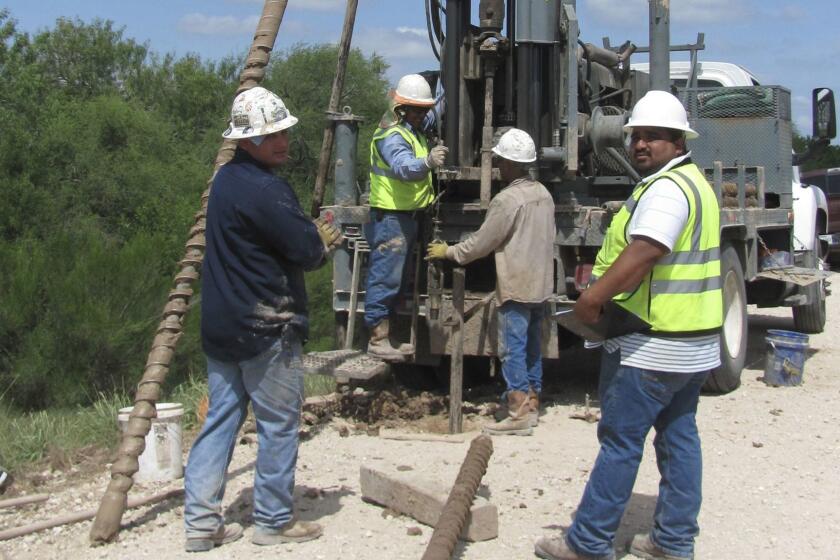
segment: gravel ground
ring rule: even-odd
[[[802,387],[771,388],[762,383],[765,331],[769,328],[792,329],[790,310],[750,310],[750,353],[741,388],[729,395],[703,395],[698,416],[705,458],[704,496],[696,558],[834,559],[840,557],[839,507],[840,486],[840,376],[835,365],[840,356],[840,295],[828,300],[829,323],[824,333],[812,336]],[[420,535],[411,536],[407,530],[420,524],[361,501],[359,482],[360,464],[421,473],[451,485],[469,444],[393,441],[369,435],[367,430],[348,430],[346,421],[338,420],[317,427],[312,438],[301,444],[296,494],[299,517],[324,524],[324,537],[310,543],[260,548],[250,543],[251,489],[255,443],[237,445],[225,500],[227,519],[245,525],[246,538],[199,556],[207,558],[249,558],[364,559],[420,558],[431,535],[431,528],[422,525]],[[495,450],[480,492],[499,507],[499,538],[490,541],[458,545],[455,558],[489,560],[533,557],[533,540],[569,525],[597,452],[595,425],[569,417],[580,410],[586,394],[596,392],[593,376],[584,379],[560,383],[533,437],[495,438]],[[127,512],[118,543],[96,548],[87,546],[90,521],[48,530],[0,543],[0,559],[118,559],[151,558],[162,560],[199,557],[183,553],[182,500],[174,500]],[[51,492],[51,500],[41,505],[0,512],[0,530],[70,512],[95,508],[107,482],[107,469],[97,473],[41,472],[46,482],[36,492]],[[659,480],[649,440],[634,493],[618,534],[617,545],[622,550],[634,533],[649,529]],[[143,495],[182,484],[178,481],[165,485],[135,485],[131,495]],[[588,358],[576,355],[564,362],[577,366]]]

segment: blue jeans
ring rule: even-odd
[[[185,504],[184,519],[187,536],[205,536],[214,532],[223,524],[221,505],[226,483],[226,472],[232,456],[238,432],[245,419],[250,400],[256,420],[258,443],[253,495],[254,499],[253,519],[256,525],[268,528],[278,528],[290,521],[293,513],[293,494],[298,446],[298,430],[303,391],[302,346],[297,334],[288,327],[281,337],[270,348],[254,358],[237,363],[223,362],[207,357],[210,404],[206,420],[190,452],[185,475]]]
[[[529,388],[539,393],[542,387],[541,330],[545,307],[544,303],[523,303],[512,301],[507,301],[496,309],[498,326],[498,351],[502,366],[502,372],[508,391],[517,391],[528,392]]]
[[[576,552],[604,558],[612,558],[614,537],[627,504],[630,499],[642,456],[645,439],[652,426],[656,431],[654,445],[661,479],[651,535],[654,543],[672,556],[693,558],[694,540],[699,531],[697,520],[701,504],[702,461],[700,441],[695,418],[700,391],[708,372],[688,373],[669,373],[620,365],[620,350],[610,354],[603,351],[599,388],[602,417],[598,426],[600,450],[572,525],[567,533],[567,542]]]
[[[416,240],[418,227],[414,213],[381,212],[382,220],[376,221],[379,211],[372,209],[369,223],[365,225],[364,231],[370,250],[365,299],[365,323],[370,329],[388,317],[402,288],[406,265]]]

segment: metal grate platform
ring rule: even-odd
[[[305,354],[303,358],[304,370],[306,374],[332,375],[340,381],[345,381],[349,379],[366,380],[388,372],[388,364],[378,359],[372,357],[362,350],[348,349],[339,350],[319,352],[312,352]]]

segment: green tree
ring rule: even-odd
[[[18,31],[8,10],[0,10],[0,111],[5,133],[0,136],[0,381],[2,400],[24,409],[89,403],[99,392],[122,391],[130,393],[139,376],[186,237],[226,127],[240,65],[232,59],[205,61],[197,56],[157,55],[148,46],[126,38],[111,22],[59,19],[53,28],[31,35]],[[337,52],[334,45],[300,45],[275,55],[264,86],[279,92],[301,123],[293,130],[296,145],[293,163],[282,170],[308,208]],[[342,103],[372,124],[361,127],[359,181],[363,185],[367,174],[367,146],[374,126],[385,107],[384,61],[352,52]],[[312,347],[325,348],[331,343],[332,325],[330,266],[308,275],[312,322]],[[171,385],[204,370],[198,333],[199,305],[192,306],[169,377]]]
[[[800,167],[802,171],[808,171],[816,169],[823,169],[835,167],[840,167],[840,146],[836,145],[829,145],[819,150],[816,154],[801,165]],[[794,151],[798,153],[805,152],[813,139],[809,137],[805,137],[795,134],[793,143]]]

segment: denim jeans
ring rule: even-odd
[[[390,212],[371,209],[370,221],[364,229],[366,239],[370,247],[370,251],[365,300],[365,324],[370,328],[387,319],[396,302],[404,283],[406,265],[416,240],[418,227],[417,220],[413,213]],[[377,221],[377,214],[381,215],[382,219]]]
[[[567,533],[567,542],[576,552],[604,558],[612,558],[614,537],[627,504],[630,499],[642,456],[645,439],[652,426],[655,430],[654,447],[661,477],[651,536],[655,544],[672,556],[693,558],[694,540],[699,531],[697,520],[701,504],[702,461],[700,441],[695,419],[700,390],[709,372],[687,373],[669,373],[620,365],[620,350],[612,353],[603,352],[599,388],[602,417],[598,426],[600,450],[572,525]]]
[[[187,536],[205,536],[214,532],[223,524],[221,505],[225,490],[226,472],[232,456],[238,432],[246,417],[248,403],[251,402],[256,420],[258,443],[253,496],[254,500],[253,519],[256,525],[268,528],[278,528],[291,520],[293,512],[293,494],[298,446],[298,432],[303,390],[302,347],[297,334],[290,328],[286,328],[282,336],[270,348],[254,358],[237,363],[223,362],[207,357],[210,404],[206,420],[190,452],[185,475],[185,506],[184,517]]]
[[[530,387],[539,394],[542,387],[541,327],[543,321],[545,305],[541,303],[523,303],[512,301],[505,301],[497,310],[499,357],[502,363],[502,372],[508,391],[517,391],[528,392]]]

